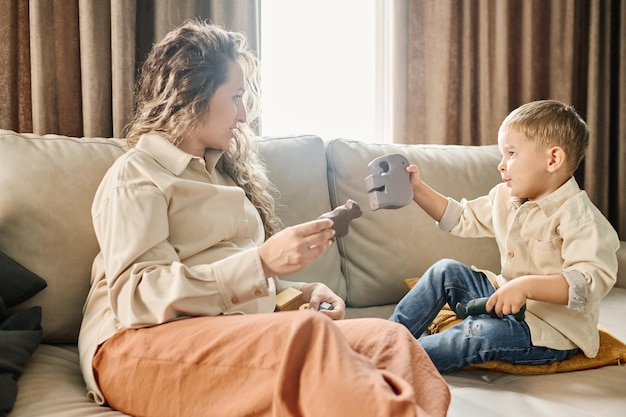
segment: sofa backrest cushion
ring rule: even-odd
[[[42,324],[45,341],[76,342],[82,316],[82,309],[89,287],[92,262],[98,251],[98,247],[91,220],[91,206],[93,197],[103,175],[108,168],[125,150],[125,141],[116,139],[94,138],[84,139],[53,135],[18,134],[4,130],[0,134],[0,250],[46,281],[47,287],[29,300],[14,308],[20,310],[36,305],[42,307]]]
[[[351,222],[349,234],[338,241],[338,245],[342,260],[342,269],[347,282],[347,304],[353,307],[363,307],[395,303],[407,292],[404,279],[421,276],[427,268],[442,257],[452,258],[480,268],[499,270],[499,256],[494,239],[461,239],[439,230],[434,221],[413,202],[399,209],[370,209],[364,179],[370,175],[368,164],[374,159],[382,155],[398,153],[420,167],[424,181],[443,194],[458,199],[465,197],[470,199],[486,193],[501,180],[497,168],[500,156],[497,146],[415,145],[385,144],[375,144],[339,139],[327,143],[328,175],[331,204],[335,206],[343,203],[349,198],[355,200],[363,210],[363,215]]]
[[[327,170],[324,143],[318,136],[291,136],[287,138],[264,138],[259,141],[259,149],[261,156],[267,167],[270,181],[277,187],[279,193],[276,203],[277,213],[285,226],[289,226],[313,220],[332,209],[329,198],[328,183],[326,179]],[[333,246],[303,271],[282,278],[293,281],[318,282],[323,282],[340,296],[346,298],[346,282],[341,272],[339,252],[337,245]]]

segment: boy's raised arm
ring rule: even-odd
[[[445,211],[448,204],[448,199],[422,181],[419,169],[416,165],[412,164],[406,168],[408,173],[413,191],[413,200],[429,215],[436,221],[440,221]]]

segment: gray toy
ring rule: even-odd
[[[371,175],[365,178],[365,185],[369,200],[369,205],[372,210],[383,209],[395,209],[403,207],[407,205],[412,201],[413,193],[409,178],[409,173],[405,170],[409,165],[409,161],[403,156],[399,154],[388,154],[379,157],[371,161],[368,165]]]

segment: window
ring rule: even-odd
[[[261,5],[261,78],[262,102],[261,135],[266,136],[297,134],[316,134],[327,140],[339,137],[367,141],[382,141],[382,121],[377,110],[377,98],[380,94],[380,84],[377,79],[377,8],[381,0],[265,0]]]

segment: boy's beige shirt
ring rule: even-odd
[[[616,282],[619,239],[612,226],[579,187],[574,178],[570,178],[563,186],[544,198],[533,201],[522,201],[512,198],[505,184],[498,184],[486,195],[470,201],[464,199],[460,202],[451,199],[439,225],[441,229],[463,237],[495,237],[501,256],[501,269],[500,274],[482,270],[496,288],[515,278],[526,275],[540,275],[563,274],[570,286],[568,306],[532,300],[527,300],[526,321],[530,328],[533,345],[565,350],[579,347],[587,357],[596,357],[599,346],[598,320],[600,302]]]
[[[223,152],[207,151],[204,159],[185,153],[158,134],[143,135],[137,145],[119,158],[105,175],[96,193],[92,209],[93,224],[101,251],[93,262],[91,288],[85,305],[79,340],[81,368],[91,397],[101,405],[104,400],[93,376],[92,362],[97,346],[122,329],[147,327],[191,316],[208,316],[243,313],[269,313],[274,311],[276,292],[289,286],[301,288],[303,284],[265,278],[257,247],[264,241],[264,230],[259,214],[240,187],[216,169],[216,165]]]

